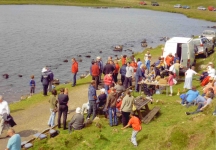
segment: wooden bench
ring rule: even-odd
[[[161,109],[158,107],[154,107],[142,120],[143,123],[148,124],[159,111]]]

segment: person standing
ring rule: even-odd
[[[195,70],[194,72],[195,67],[193,65],[192,67],[188,69],[185,73],[185,77],[184,88],[183,86],[185,92],[185,89],[192,89],[192,81],[193,75],[199,75]]]
[[[128,83],[130,87],[131,85],[132,87],[132,78],[134,71],[133,72],[133,67],[130,66],[130,62],[127,63],[126,72],[124,84],[126,90],[128,87]]]
[[[67,106],[69,99],[68,95],[64,94],[64,90],[62,87],[60,90],[60,94],[58,96],[59,109],[58,110],[58,128],[61,128],[61,117],[63,113],[63,129],[66,130],[66,121],[67,119],[68,105]]]
[[[148,75],[150,73],[151,61],[151,56],[149,56],[146,62],[146,64],[145,64],[148,71]]]
[[[114,88],[112,87],[110,90],[110,94],[108,96],[105,107],[105,110],[108,110],[109,118],[109,122],[111,127],[113,126],[117,126],[118,124],[116,112],[116,104],[118,96],[117,93],[116,93]]]
[[[15,134],[14,128],[13,130],[12,128],[8,130],[7,133],[7,135],[11,138],[8,140],[7,147],[5,150],[21,150],[21,138],[19,134]]]
[[[90,68],[90,73],[92,76],[92,80],[95,80],[95,86],[96,90],[98,90],[99,78],[99,76],[100,72],[99,67],[96,62],[97,61],[92,61],[92,66]]]
[[[115,69],[113,73],[113,78],[115,83],[117,83],[118,78],[117,80],[118,74],[120,67],[117,60],[114,61],[115,65]]]
[[[35,89],[36,85],[34,78],[34,74],[33,76],[32,74],[31,79],[29,83],[30,87],[30,96],[31,96],[35,93]]]
[[[51,114],[49,118],[48,125],[48,126],[53,127],[55,124],[55,119],[57,107],[57,101],[58,103],[57,99],[56,94],[57,96],[57,92],[54,88],[52,91],[52,94],[49,99],[50,106],[50,110]]]
[[[169,71],[171,72],[169,72],[168,83],[170,87],[170,92],[169,96],[172,96],[173,92],[173,88],[174,82],[173,81],[174,77],[173,72]]]
[[[96,116],[96,104],[97,96],[96,92],[95,85],[96,84],[94,80],[92,80],[90,86],[89,84],[88,93],[89,107],[87,118],[88,119],[90,119],[91,114],[93,113],[93,115],[92,119],[93,121]]]
[[[97,63],[99,67],[100,72],[99,77],[99,82],[101,82],[101,77],[103,70],[103,62],[100,56],[99,56],[95,59],[97,59]]]
[[[144,68],[145,69],[147,68],[142,64],[137,70],[135,76],[135,91],[138,92],[139,91],[139,87],[138,82],[141,81],[144,76],[143,77],[144,73],[143,75]]]
[[[103,70],[103,74],[106,75],[110,73],[111,72],[112,72],[112,74],[115,69],[113,65],[111,64],[112,62],[112,60],[108,60],[106,65],[104,66]]]
[[[123,66],[120,68],[121,79],[122,85],[124,83],[125,79],[126,71],[126,67],[127,67],[126,63],[121,65]]]
[[[128,124],[130,112],[132,111],[132,107],[134,102],[134,97],[130,95],[132,94],[130,93],[129,89],[126,93],[126,95],[123,99],[120,110],[122,113],[122,121],[123,127],[127,125]]]
[[[108,94],[108,91],[110,87],[113,83],[112,71],[111,73],[110,71],[110,73],[105,75],[104,78],[104,83],[105,93]]]
[[[179,78],[180,65],[179,60],[176,60],[176,63],[174,63],[174,67],[176,76],[176,80],[180,79]]]
[[[121,129],[129,128],[127,127],[132,126],[133,129],[131,139],[130,141],[134,144],[133,145],[137,147],[138,146],[136,138],[136,134],[137,135],[139,131],[141,131],[142,128],[140,119],[133,114],[133,111],[130,115],[130,119],[127,125]]]
[[[166,66],[167,64],[167,68],[168,70],[171,65],[171,62],[175,61],[174,60],[174,56],[173,58],[172,53],[168,53],[170,54],[165,58]]]
[[[148,50],[144,57],[145,65],[148,60],[148,57],[151,57],[151,55],[149,51]]]
[[[76,86],[76,77],[78,70],[78,63],[75,58],[72,58],[72,65],[71,69],[72,75],[72,87]]]
[[[175,55],[174,60],[174,64],[178,61],[176,60],[180,61],[180,60],[176,52]]]
[[[6,113],[8,116],[10,114],[10,110],[8,104],[4,99],[3,101],[3,97],[4,96],[0,95],[0,135],[1,135],[3,130],[5,121],[3,117],[4,114]]]
[[[49,88],[48,88],[50,93],[51,91],[52,93],[52,83],[54,79],[54,75],[52,71],[50,71],[52,70],[46,67],[48,72],[49,78],[50,76]]]
[[[45,66],[42,70],[41,80],[43,87],[43,95],[46,96],[47,96],[47,92],[49,83],[50,81],[50,77],[48,72]]]

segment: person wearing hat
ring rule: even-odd
[[[49,73],[46,68],[45,66],[42,70],[41,80],[43,87],[43,95],[46,96],[47,96],[48,84],[49,86],[50,81],[50,77]]]
[[[93,60],[92,62],[92,66],[90,68],[90,73],[92,77],[92,80],[95,80],[95,87],[97,91],[98,89],[99,79],[100,69],[99,71],[99,66],[98,66],[96,61]]]
[[[83,128],[84,128],[85,124],[84,123],[84,117],[81,113],[81,109],[82,108],[78,107],[76,109],[76,114],[74,114],[71,120],[68,125],[69,134],[73,128],[73,130],[80,130]]]
[[[131,138],[130,140],[132,144],[136,147],[138,146],[136,138],[136,136],[138,133],[139,132],[140,132],[142,128],[140,119],[139,118],[135,116],[133,112],[131,112],[129,118],[130,116],[130,119],[127,125],[120,129],[125,129],[131,126],[132,126],[133,129]]]

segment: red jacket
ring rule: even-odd
[[[99,70],[99,66],[96,64],[95,64],[91,66],[91,75],[94,76],[98,76],[100,72]]]
[[[119,64],[115,64],[115,68],[114,73],[118,74],[116,73],[118,73],[120,68]]]
[[[76,61],[72,64],[71,71],[73,73],[77,73],[78,71],[78,63]]]
[[[104,84],[107,85],[111,85],[113,81],[112,78],[113,77],[108,75],[110,74],[108,74],[104,76]]]

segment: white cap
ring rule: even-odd
[[[79,107],[76,108],[76,113],[81,113],[81,108]]]

